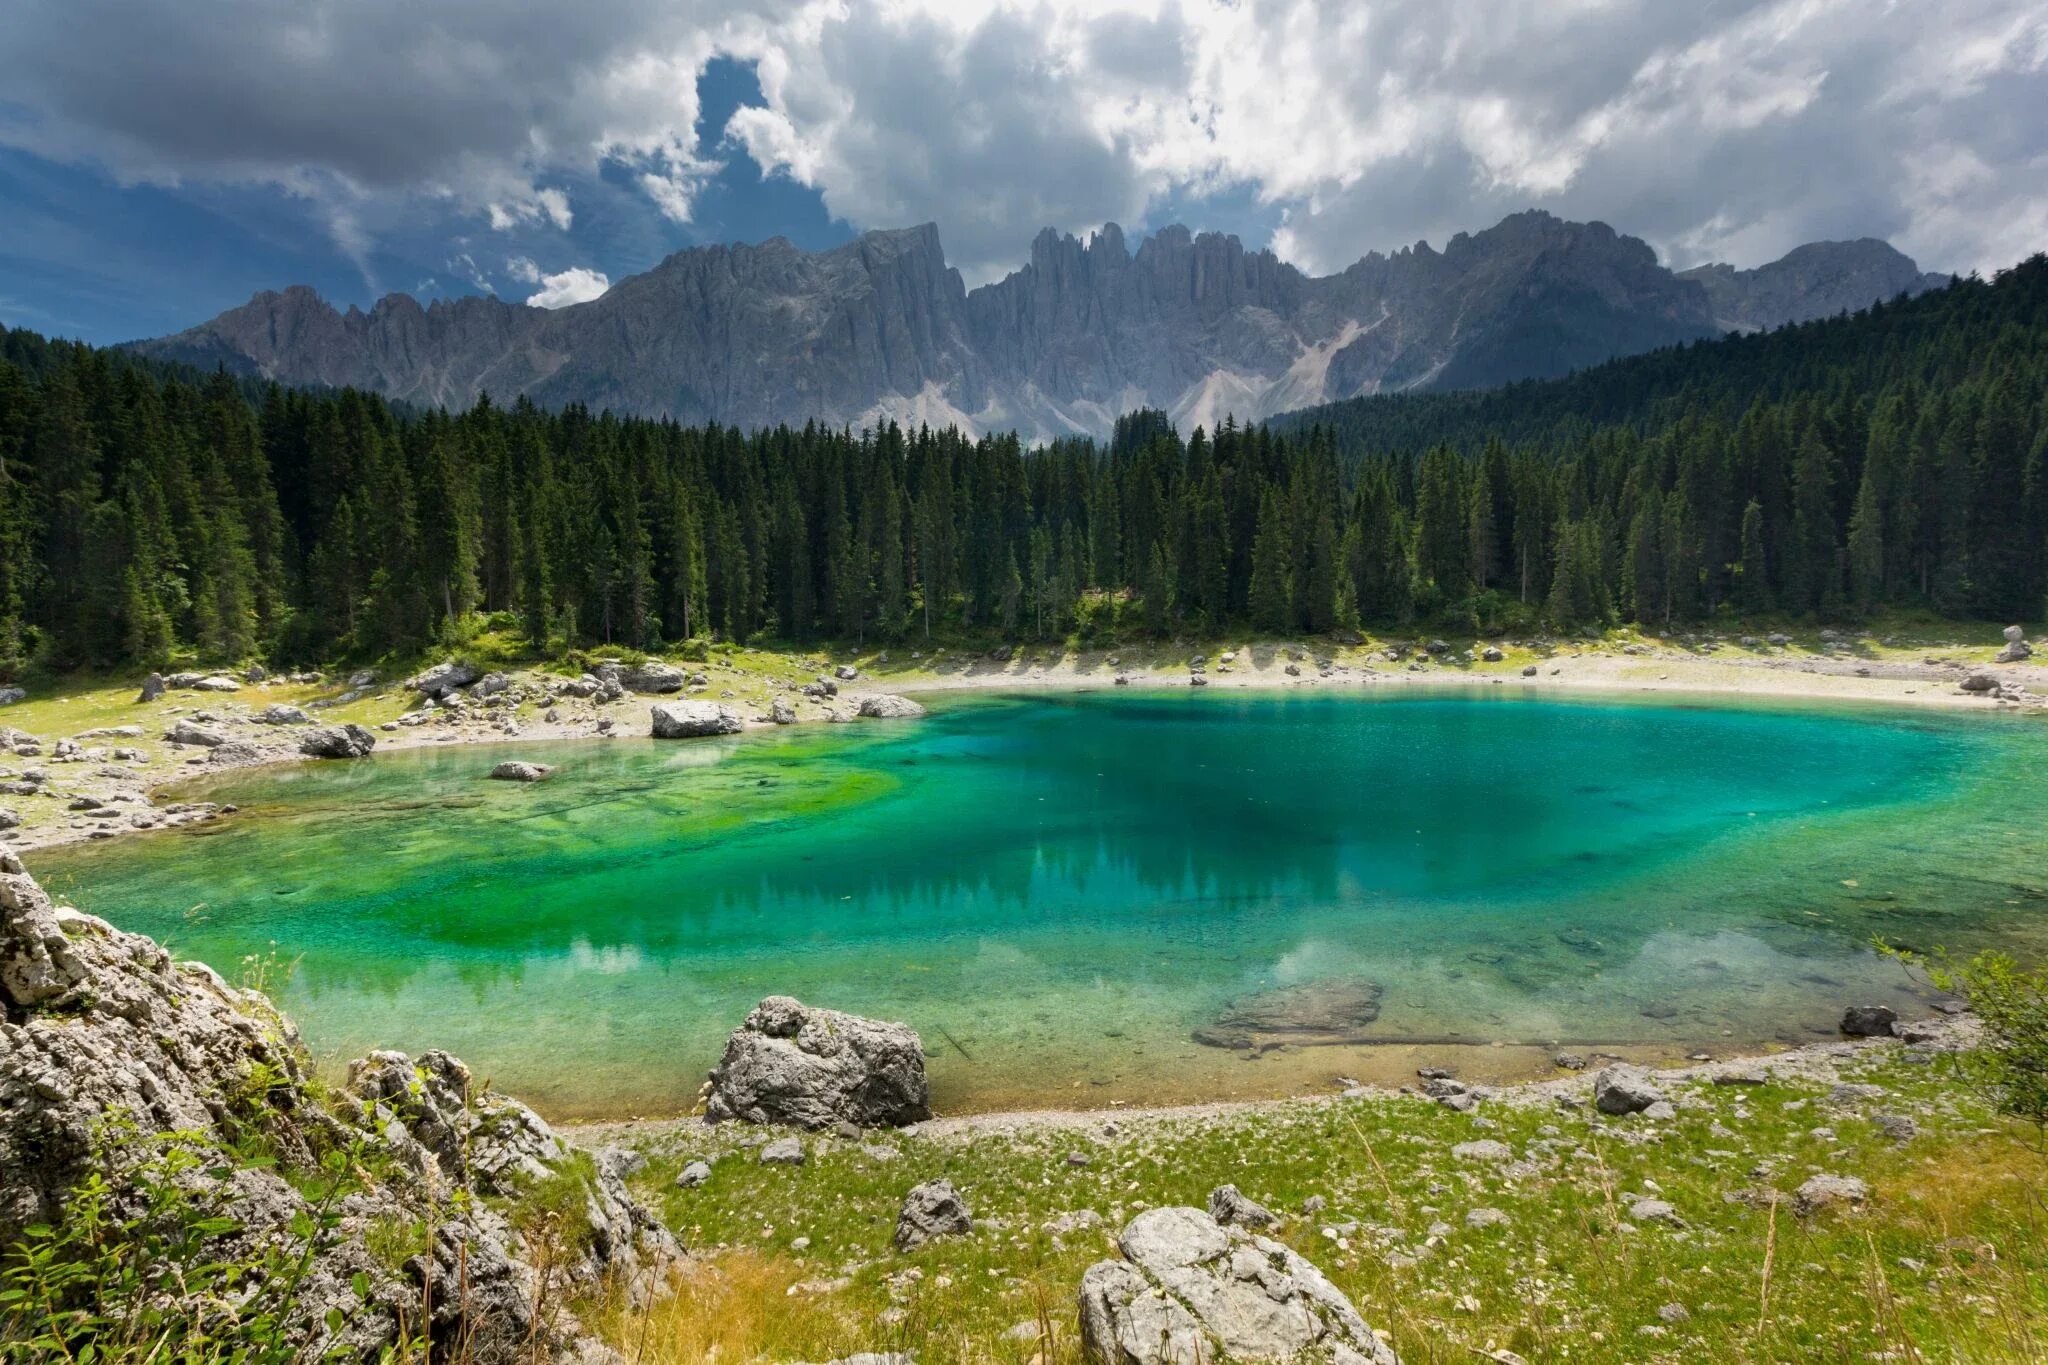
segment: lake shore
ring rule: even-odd
[[[844,655],[778,651],[735,651],[686,667],[702,680],[684,694],[732,708],[746,729],[773,728],[771,702],[786,698],[797,724],[850,719],[859,696],[878,692],[930,697],[967,692],[1084,691],[1115,687],[1314,692],[1462,687],[1598,698],[1684,696],[1745,702],[1861,704],[1997,713],[2048,708],[2048,665],[1992,663],[1998,645],[1979,642],[1904,648],[1825,634],[1808,643],[1746,645],[1722,639],[1686,644],[1628,638],[1544,646],[1506,645],[1489,661],[1483,643],[1431,652],[1430,643],[1262,642],[1204,651],[1174,644],[1098,651],[1044,647],[997,651],[895,649]],[[630,693],[610,701],[561,695],[562,673],[514,667],[509,699],[426,710],[397,676],[352,689],[301,677],[235,681],[236,692],[171,691],[153,702],[138,702],[128,687],[103,687],[78,696],[32,697],[0,712],[18,766],[0,772],[0,818],[17,817],[0,839],[19,852],[221,818],[232,811],[175,799],[176,790],[200,778],[250,768],[310,761],[297,748],[306,726],[259,723],[268,706],[298,707],[309,725],[360,724],[384,751],[440,746],[644,738],[650,734],[649,707],[663,697]],[[182,719],[211,726],[232,742],[211,748],[173,742],[167,736]],[[1980,673],[1997,680],[1995,691],[1965,691],[1961,684]],[[840,693],[808,696],[802,689],[830,677]]]
[[[1444,1095],[1468,1095],[1488,1106],[1517,1109],[1553,1107],[1561,1101],[1585,1102],[1598,1071],[1613,1064],[1647,1068],[1660,1084],[1675,1087],[1694,1084],[1733,1086],[1833,1080],[1838,1069],[1880,1049],[1897,1050],[1900,1038],[1843,1036],[1790,1047],[1730,1049],[1724,1055],[1673,1057],[1667,1049],[1628,1047],[1574,1053],[1545,1049],[1538,1073],[1503,1080],[1483,1063],[1484,1045],[1434,1049],[1406,1044],[1399,1048],[1399,1073],[1371,1080],[1342,1077],[1326,1093],[1160,1105],[996,1109],[938,1116],[912,1126],[913,1135],[940,1142],[971,1143],[978,1140],[1093,1130],[1141,1132],[1167,1126],[1298,1115],[1362,1096],[1426,1094],[1424,1071],[1455,1084],[1440,1088]],[[763,1130],[744,1123],[709,1124],[700,1113],[682,1116],[561,1122],[557,1126],[577,1144],[594,1149],[618,1143],[641,1147],[712,1149],[745,1145],[741,1136]],[[1982,1025],[1947,999],[1943,1011],[1898,1025],[1911,1047],[1950,1053],[1974,1043]],[[1577,1063],[1567,1069],[1556,1062],[1561,1055]]]

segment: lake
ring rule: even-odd
[[[1914,1005],[1904,973],[1869,949],[1874,934],[1920,947],[2039,946],[2048,899],[2048,731],[2028,718],[1845,707],[1580,700],[1407,688],[1376,693],[1113,692],[940,697],[925,721],[812,726],[676,744],[639,740],[424,749],[203,779],[186,792],[242,808],[220,823],[32,854],[30,868],[75,904],[233,974],[248,954],[296,963],[280,997],[327,1065],[378,1047],[450,1049],[495,1084],[561,1117],[684,1111],[730,1030],[765,993],[910,1022],[924,1033],[939,1109],[1154,1102],[1317,1089],[1464,1044],[1473,1068],[1555,1046],[1727,1049],[1824,1035],[1852,1000]],[[1379,998],[1329,1046],[1244,1046],[1226,1021],[1319,983]],[[484,780],[508,756],[559,765],[538,785]]]

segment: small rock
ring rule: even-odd
[[[514,760],[499,762],[488,774],[489,778],[499,780],[531,783],[540,781],[550,775],[555,769],[550,765]]]
[[[1218,1224],[1255,1229],[1269,1228],[1279,1220],[1272,1211],[1243,1195],[1234,1184],[1226,1184],[1213,1189],[1208,1198],[1208,1213]]]
[[[1859,1005],[1849,1007],[1842,1016],[1840,1028],[1843,1033],[1851,1036],[1874,1037],[1892,1036],[1897,1018],[1896,1012],[1887,1006],[1879,1005]]]
[[[1655,1198],[1638,1198],[1628,1207],[1629,1218],[1640,1223],[1654,1222],[1681,1229],[1685,1224],[1673,1205],[1664,1200]]]
[[[1452,1149],[1453,1157],[1460,1160],[1492,1164],[1504,1164],[1513,1160],[1513,1151],[1504,1143],[1490,1138],[1456,1144]]]
[[[966,1204],[949,1180],[939,1179],[920,1184],[908,1192],[902,1206],[894,1236],[894,1245],[899,1252],[910,1252],[939,1236],[965,1235],[972,1230],[971,1214]]]
[[[697,1160],[687,1164],[678,1175],[675,1183],[680,1188],[695,1188],[706,1184],[712,1176],[712,1168],[705,1161]]]
[[[1617,1116],[1639,1113],[1664,1100],[1664,1096],[1643,1068],[1627,1065],[1618,1065],[1605,1068],[1595,1076],[1594,1099],[1596,1108],[1602,1113]]]
[[[1800,1186],[1794,1195],[1793,1210],[1798,1216],[1805,1217],[1830,1208],[1860,1206],[1868,1199],[1868,1185],[1859,1178],[1824,1174],[1811,1177]]]
[[[801,1141],[795,1137],[786,1137],[769,1142],[761,1148],[758,1158],[759,1164],[768,1164],[800,1166],[806,1163],[806,1154]]]

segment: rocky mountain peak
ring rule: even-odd
[[[972,291],[946,260],[936,224],[870,231],[831,249],[811,253],[787,240],[687,248],[589,302],[551,311],[480,297],[421,304],[401,294],[340,313],[304,286],[262,295],[204,325],[139,347],[146,353],[314,385],[355,385],[414,402],[467,406],[481,393],[751,427],[814,420],[861,425],[887,419],[1020,431],[1029,439],[1108,434],[1120,413],[1162,406],[1184,425],[1253,420],[1340,397],[1426,387],[1476,387],[1564,373],[1605,359],[1716,333],[1824,315],[1934,282],[1882,242],[1818,243],[1751,272],[1711,266],[1674,276],[1645,243],[1600,222],[1578,223],[1532,209],[1444,243],[1369,254],[1336,275],[1316,278],[1233,235],[1168,224],[1132,244],[1114,222],[1082,238],[1047,227],[1034,237],[1024,266]]]
[[[1699,284],[1706,291],[1717,326],[1726,331],[1753,331],[1832,316],[1904,294],[1913,295],[1946,285],[1949,276],[1921,271],[1912,259],[1882,240],[1867,237],[1850,241],[1823,241],[1798,246],[1778,260],[1746,271],[1719,262],[1680,272],[1678,278]]]

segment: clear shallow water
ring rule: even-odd
[[[941,1109],[1271,1093],[1363,1070],[1353,1048],[1305,1049],[1255,1060],[1190,1041],[1227,998],[1277,985],[1360,974],[1386,987],[1374,1039],[1663,1044],[1748,1043],[1830,1030],[1845,1000],[1904,998],[1902,975],[1867,950],[1873,933],[1918,945],[2035,944],[2047,911],[2048,731],[2022,718],[1460,695],[1216,695],[1178,692],[948,699],[924,722],[822,727],[678,744],[631,741],[412,751],[210,780],[205,795],[243,807],[224,824],[36,855],[31,867],[78,905],[228,970],[252,951],[301,959],[284,997],[317,1053],[337,1061],[377,1046],[449,1048],[503,1088],[563,1115],[651,1114],[686,1109],[729,1028],[769,992],[912,1022],[925,1033]],[[484,781],[490,766],[513,754],[560,765],[538,786]]]

